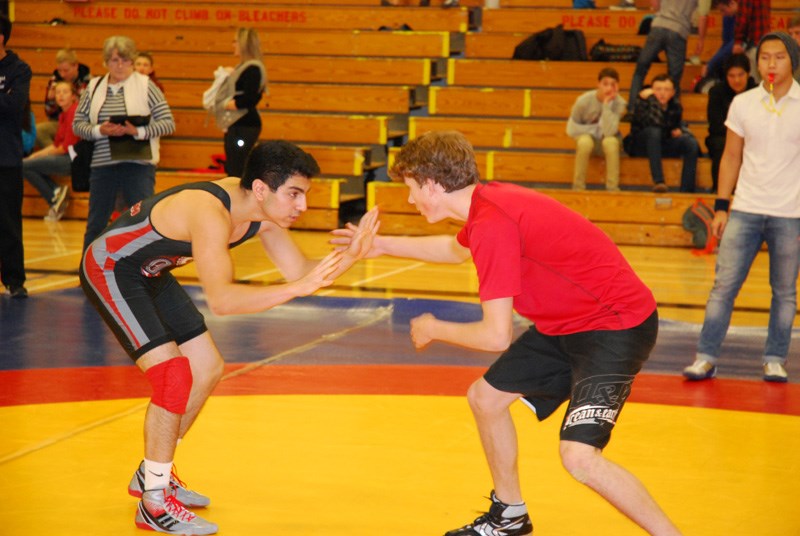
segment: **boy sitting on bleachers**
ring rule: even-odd
[[[566,129],[568,135],[576,140],[576,153],[572,188],[579,191],[586,190],[586,175],[590,156],[604,154],[606,161],[606,189],[610,191],[619,191],[619,168],[620,144],[619,123],[626,106],[625,100],[619,96],[619,73],[612,68],[604,68],[599,72],[597,89],[585,92],[577,98],[572,108]]]
[[[699,143],[682,121],[683,107],[675,97],[675,86],[671,78],[664,73],[653,78],[652,87],[643,89],[638,95],[631,127],[631,132],[624,140],[625,151],[631,156],[646,156],[649,160],[651,175],[654,184],[653,191],[659,193],[667,192],[668,188],[664,180],[662,157],[683,157],[680,192],[695,192],[697,159],[699,155]]]

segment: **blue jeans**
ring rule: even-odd
[[[83,251],[100,235],[107,225],[115,207],[118,191],[120,191],[127,206],[131,206],[140,201],[153,195],[155,180],[155,166],[130,162],[122,162],[110,165],[91,168],[90,183],[89,212],[83,247]]]
[[[633,113],[638,96],[641,90],[646,76],[652,63],[657,59],[660,52],[665,51],[669,75],[672,79],[676,89],[675,98],[679,100],[680,94],[680,82],[682,77],[686,55],[687,41],[677,33],[661,27],[652,27],[638,58],[636,68],[632,80],[630,94],[628,101],[628,111]]]
[[[769,258],[769,277],[772,294],[768,331],[764,355],[764,362],[785,362],[789,348],[793,323],[796,311],[796,290],[800,252],[798,241],[800,237],[800,218],[784,218],[732,211],[721,242],[717,259],[715,281],[706,306],[705,317],[697,349],[697,358],[715,362],[720,354],[720,348],[728,330],[734,301],[746,278],[753,261],[763,242],[767,242]]]
[[[692,134],[684,132],[679,138],[667,137],[660,127],[648,127],[637,132],[636,136],[631,136],[631,156],[648,156],[652,179],[654,183],[664,183],[662,157],[683,157],[680,188],[681,192],[695,192],[697,159],[699,154],[699,144]]]
[[[52,206],[53,198],[57,185],[50,177],[50,175],[71,175],[71,160],[69,154],[52,155],[30,159],[23,161],[23,175],[38,191],[43,198]]]

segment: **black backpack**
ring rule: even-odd
[[[548,28],[539,32],[532,34],[516,46],[512,59],[533,60],[576,61],[584,61],[588,60],[585,37],[581,30],[564,30],[562,24],[552,28]]]
[[[607,43],[601,38],[590,50],[589,56],[592,61],[613,62],[636,62],[641,52],[641,47],[636,45],[616,45]]]

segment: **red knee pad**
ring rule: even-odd
[[[190,396],[193,380],[189,359],[183,356],[179,356],[171,359],[149,368],[145,374],[153,388],[153,394],[151,400],[153,404],[176,414],[185,414],[188,401]]]

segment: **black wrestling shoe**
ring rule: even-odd
[[[508,505],[498,500],[493,490],[490,496],[492,503],[489,511],[475,519],[472,523],[460,528],[447,532],[444,536],[520,536],[533,534],[533,525],[524,505]],[[518,512],[514,515],[513,509],[523,510],[524,512]]]

